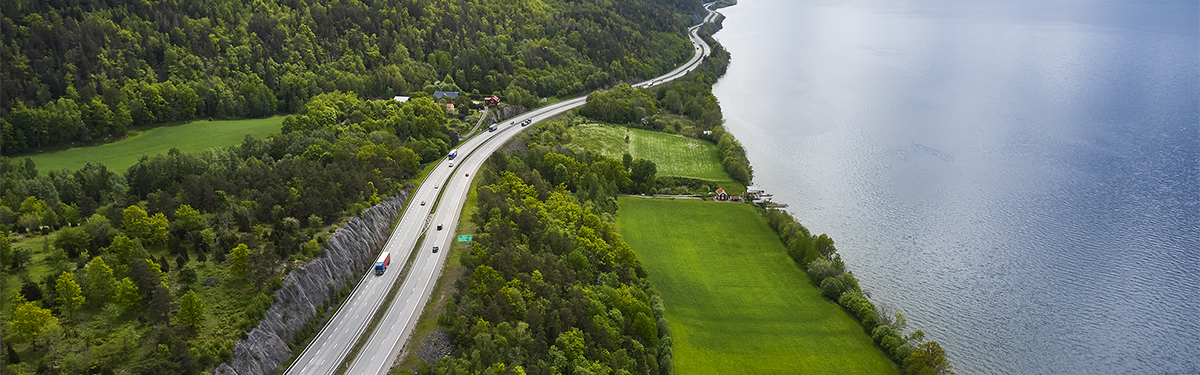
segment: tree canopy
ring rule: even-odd
[[[443,359],[423,373],[473,373],[506,368],[526,374],[587,373],[671,374],[671,345],[661,301],[629,246],[623,241],[613,225],[619,183],[629,187],[630,172],[619,160],[592,153],[577,153],[535,142],[539,139],[556,139],[535,133],[524,138],[530,148],[493,155],[479,175],[479,207],[472,219],[478,228],[469,251],[461,260],[468,273],[458,280],[457,291],[438,321],[454,335],[458,348],[454,357]],[[539,132],[552,132],[556,124],[540,124]]]
[[[383,98],[414,92],[444,90],[513,96],[517,104],[533,105],[534,98],[569,94],[655,76],[685,60],[692,51],[683,31],[702,10],[698,1],[677,0],[667,1],[631,0],[618,3],[590,0],[569,2],[456,0],[340,1],[293,2],[272,0],[245,2],[218,0],[195,2],[67,2],[15,0],[2,2],[0,65],[0,132],[5,156],[62,144],[90,143],[122,137],[130,127],[193,119],[259,117],[281,112],[298,113],[315,96],[338,91]]]

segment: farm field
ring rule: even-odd
[[[14,159],[32,158],[41,173],[63,169],[76,170],[91,162],[103,163],[111,171],[123,173],[144,155],[166,154],[171,148],[177,148],[184,152],[194,152],[238,144],[249,134],[260,139],[272,133],[279,133],[282,126],[283,115],[269,118],[238,120],[212,121],[196,121],[187,124],[157,127],[120,141],[89,147],[80,147],[37,154],[18,155]]]
[[[700,201],[620,197],[617,225],[623,237],[634,250],[663,298],[674,342],[674,365],[679,374],[897,374],[898,370],[853,318],[832,302],[824,300],[805,274],[792,261],[764,218],[751,205]]]
[[[657,176],[686,177],[714,181],[734,183],[725,172],[718,155],[717,146],[705,141],[676,135],[645,130],[598,124],[575,125],[569,129],[572,140],[569,145],[575,148],[598,151],[607,156],[619,159],[628,151],[634,158],[645,158],[656,163],[658,170]],[[627,145],[624,138],[628,135],[630,141]]]

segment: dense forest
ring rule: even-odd
[[[684,0],[633,0],[616,3],[594,0],[560,2],[455,0],[303,1],[258,0],[246,2],[226,0],[194,1],[94,2],[17,0],[0,3],[0,32],[6,41],[0,45],[0,152],[7,156],[48,147],[97,143],[122,137],[130,127],[203,118],[240,118],[299,112],[311,97],[336,91],[353,92],[366,99],[441,89],[504,96],[507,102],[529,106],[540,97],[559,96],[654,76],[682,62],[693,51],[682,32],[702,10],[699,2]]]
[[[4,284],[6,373],[102,373],[193,374],[229,359],[233,343],[262,318],[285,272],[318,256],[328,232],[349,215],[354,215],[387,196],[399,193],[420,168],[420,157],[388,131],[334,133],[325,128],[292,132],[262,140],[247,138],[241,145],[199,153],[178,153],[143,158],[125,173],[110,171],[102,165],[90,164],[76,171],[39,172],[30,160],[18,161],[0,157],[4,193],[0,201],[0,268],[20,282]],[[11,244],[17,238],[25,242],[25,247]]]
[[[631,163],[588,152],[578,153],[562,148],[559,142],[566,137],[567,120],[539,126],[536,133],[522,138],[517,147],[491,156],[479,176],[478,209],[472,219],[478,228],[474,244],[461,261],[469,274],[458,279],[457,291],[438,321],[455,337],[456,354],[422,369],[422,373],[445,374],[493,373],[498,374],[672,374],[671,340],[661,301],[634,254],[615,229],[616,194],[637,184]]]

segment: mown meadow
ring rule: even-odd
[[[17,159],[30,157],[42,171],[76,170],[89,163],[101,163],[115,171],[125,171],[142,157],[168,153],[169,149],[176,148],[183,152],[198,152],[217,147],[227,147],[241,143],[247,134],[261,140],[270,134],[280,132],[284,117],[276,116],[267,118],[236,120],[210,121],[197,121],[180,125],[155,127],[120,141],[94,146],[72,148],[36,154],[19,155]]]
[[[677,200],[622,197],[619,201],[618,229],[648,272],[651,281],[662,295],[674,343],[675,366],[680,374],[815,374],[898,374],[894,364],[875,345],[859,324],[833,302],[825,299],[801,269],[788,256],[783,246],[762,215],[751,205],[690,200]]]
[[[720,161],[718,149],[713,143],[698,139],[647,130],[600,124],[583,124],[570,127],[571,140],[568,146],[581,150],[587,150],[615,158],[620,158],[627,152],[634,158],[643,158],[653,161],[658,169],[657,175],[661,177],[684,177],[712,181],[729,190],[742,191],[741,185],[733,181],[724,170]]]

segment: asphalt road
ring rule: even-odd
[[[424,183],[418,188],[383,250],[392,252],[392,263],[383,275],[375,276],[373,269],[364,270],[363,280],[331,320],[284,373],[289,374],[333,374],[365,329],[411,257],[413,264],[382,320],[352,362],[346,374],[386,374],[410,337],[444,265],[447,251],[432,252],[432,248],[448,249],[455,237],[455,229],[470,186],[470,180],[490,155],[527,126],[520,126],[526,118],[536,123],[585,104],[587,97],[578,97],[531,111],[499,124],[495,132],[484,131],[459,144],[456,160],[444,160],[436,165]],[[682,76],[697,67],[702,59],[711,52],[711,48],[697,36],[698,25],[687,30],[697,52],[687,63],[662,76],[632,86],[640,88],[651,87]],[[717,15],[711,10],[704,20],[710,23]]]

